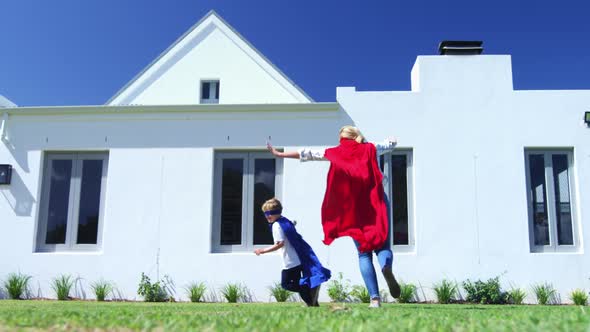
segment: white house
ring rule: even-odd
[[[269,301],[268,286],[280,279],[281,257],[271,254],[258,257],[251,252],[272,240],[258,206],[269,197],[278,196],[285,204],[285,215],[298,221],[298,228],[335,276],[339,271],[354,284],[362,284],[352,240],[345,238],[325,247],[319,215],[329,163],[301,163],[296,160],[275,160],[264,150],[267,139],[289,151],[302,146],[331,146],[337,144],[337,130],[344,124],[356,124],[371,141],[397,135],[400,147],[384,158],[386,184],[393,203],[394,245],[394,270],[399,279],[419,285],[419,298],[433,300],[432,284],[445,278],[458,281],[500,276],[504,286],[526,288],[541,282],[552,282],[564,301],[572,288],[590,288],[590,258],[584,249],[584,239],[590,238],[587,208],[590,204],[590,128],[582,121],[590,99],[590,91],[514,91],[509,55],[453,55],[419,56],[411,73],[412,91],[357,91],[352,87],[337,88],[337,103],[316,103],[216,14],[209,13],[103,106],[21,107],[6,103],[1,110],[0,164],[12,165],[11,184],[0,185],[0,279],[17,270],[33,276],[34,296],[55,297],[49,285],[52,278],[66,273],[80,278],[74,296],[93,298],[88,285],[101,278],[115,282],[122,298],[134,299],[142,271],[156,279],[168,274],[175,283],[178,299],[187,300],[183,287],[193,281],[204,281],[214,290],[231,281],[246,284],[258,301]],[[320,298],[328,299],[324,289]]]

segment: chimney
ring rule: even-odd
[[[446,40],[439,43],[439,55],[477,55],[483,53],[482,41],[452,41]]]

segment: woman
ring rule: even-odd
[[[327,180],[327,186],[322,207],[322,224],[324,231],[324,242],[327,246],[340,236],[351,236],[358,250],[360,272],[371,297],[370,307],[380,307],[381,300],[375,271],[372,260],[372,252],[376,254],[391,295],[396,298],[400,296],[400,288],[392,272],[392,254],[390,242],[388,202],[383,189],[382,181],[383,177],[378,164],[378,156],[393,149],[396,143],[396,139],[389,139],[383,144],[367,143],[357,127],[345,126],[340,129],[340,145],[326,149],[316,149],[302,148],[297,151],[285,152],[278,151],[269,143],[268,148],[275,157],[288,158],[296,158],[302,161],[311,161],[328,160],[331,164]]]

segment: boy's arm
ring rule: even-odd
[[[275,251],[283,247],[284,245],[284,241],[278,241],[278,242],[271,246],[266,248],[260,248],[255,250],[254,253],[257,255],[259,255]]]

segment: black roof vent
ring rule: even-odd
[[[482,41],[442,41],[439,45],[439,55],[474,55],[481,54],[483,50]]]

